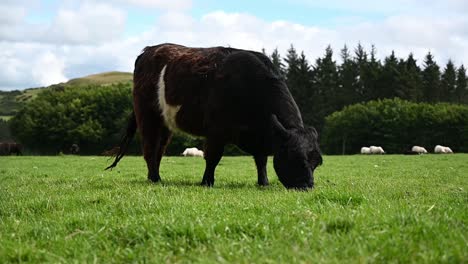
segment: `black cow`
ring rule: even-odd
[[[22,145],[18,143],[14,142],[1,142],[0,145],[0,155],[12,155],[10,154],[22,155]]]
[[[269,59],[263,54],[252,51],[221,47],[205,48],[190,48],[174,44],[164,44],[145,48],[135,62],[133,100],[134,109],[114,162],[107,169],[115,167],[124,154],[138,127],[141,135],[144,155],[147,164],[149,181],[157,182],[161,180],[159,172],[160,161],[173,131],[181,131],[192,135],[206,138],[205,153],[206,166],[201,185],[213,186],[215,169],[223,154],[224,146],[229,143],[235,144],[248,153],[253,155],[257,168],[259,185],[268,185],[266,168],[267,156],[273,154],[274,167],[281,183],[288,188],[310,189],[314,185],[313,170],[323,162],[317,140],[318,134],[314,128],[304,126],[299,110],[283,79]]]
[[[76,144],[72,144],[69,150],[70,153],[74,155],[77,155],[79,153],[80,149],[78,145],[79,144],[74,143]]]

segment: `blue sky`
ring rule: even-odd
[[[287,1],[271,0],[267,1],[163,0],[83,0],[1,0],[0,5],[0,68],[0,90],[22,89],[47,85],[90,74],[111,70],[132,71],[134,59],[143,47],[164,42],[172,42],[190,46],[209,46],[220,45],[257,50],[265,48],[268,53],[277,47],[282,55],[293,43],[297,50],[304,52],[311,63],[323,54],[326,46],[331,45],[336,55],[345,44],[352,48],[360,43],[369,50],[373,43],[377,48],[378,56],[381,60],[393,50],[398,57],[405,57],[412,51],[421,64],[423,56],[430,50],[442,66],[451,58],[457,66],[468,62],[468,0],[381,0],[295,0]]]

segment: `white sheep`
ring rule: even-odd
[[[370,148],[368,147],[362,147],[361,150],[361,154],[371,154]]]
[[[446,153],[451,154],[453,154],[453,152],[450,147],[445,147]]]
[[[434,149],[434,153],[447,154],[453,153],[453,152],[450,147],[440,146],[442,145],[436,145]]]
[[[184,156],[200,157],[204,157],[204,155],[203,151],[199,150],[198,149],[194,147],[195,148],[186,148],[182,154]]]
[[[385,154],[385,152],[382,147],[378,146],[370,146],[370,150],[371,154]]]
[[[427,150],[423,147],[417,146],[413,146],[412,149],[413,152],[420,154],[427,154]]]

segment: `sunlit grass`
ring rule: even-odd
[[[439,262],[462,263],[468,261],[467,244],[468,194],[468,154],[449,155],[401,156],[395,155],[373,156],[324,156],[324,164],[316,173],[316,189],[308,192],[287,191],[278,181],[269,160],[269,177],[271,185],[265,189],[256,186],[256,172],[253,159],[248,157],[224,157],[218,167],[214,188],[199,187],[205,162],[198,158],[169,157],[163,159],[161,170],[163,184],[152,184],[146,181],[146,165],[141,157],[125,157],[113,172],[103,170],[109,163],[104,157],[0,157],[0,262],[135,262],[238,262],[247,263],[270,262],[290,263],[299,262],[347,262]]]

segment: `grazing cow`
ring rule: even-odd
[[[260,52],[221,47],[205,48],[190,48],[174,44],[163,44],[145,48],[135,62],[133,100],[134,110],[130,117],[126,133],[120,144],[120,150],[110,168],[115,167],[124,154],[138,127],[141,135],[144,155],[148,170],[148,179],[154,182],[160,181],[159,169],[161,158],[174,130],[205,138],[205,156],[206,166],[201,184],[205,186],[213,186],[215,169],[221,158],[226,144],[232,143],[254,156],[259,185],[268,185],[266,168],[267,156],[273,154],[274,168],[281,183],[288,188],[312,188],[314,184],[313,171],[323,162],[318,143],[318,134],[314,128],[304,126],[300,112],[283,78],[268,58]]]
[[[371,154],[370,148],[368,147],[362,147],[361,150],[361,152],[359,153],[364,154]]]
[[[428,153],[426,149],[423,147],[417,146],[413,146],[411,150],[412,151],[419,154],[426,154]]]
[[[18,143],[12,142],[3,142],[1,143],[0,144],[0,155],[12,155],[10,154],[22,155],[22,145]]]
[[[434,149],[434,153],[441,154],[453,154],[453,150],[452,152],[451,148],[439,145],[436,145]]]
[[[184,156],[201,157],[205,156],[204,155],[203,151],[199,150],[196,148],[186,148],[182,154]]]
[[[70,153],[74,155],[78,154],[80,150],[79,146],[76,144],[72,144],[70,148]]]
[[[385,154],[385,152],[382,147],[378,146],[370,146],[370,150],[371,154]]]

